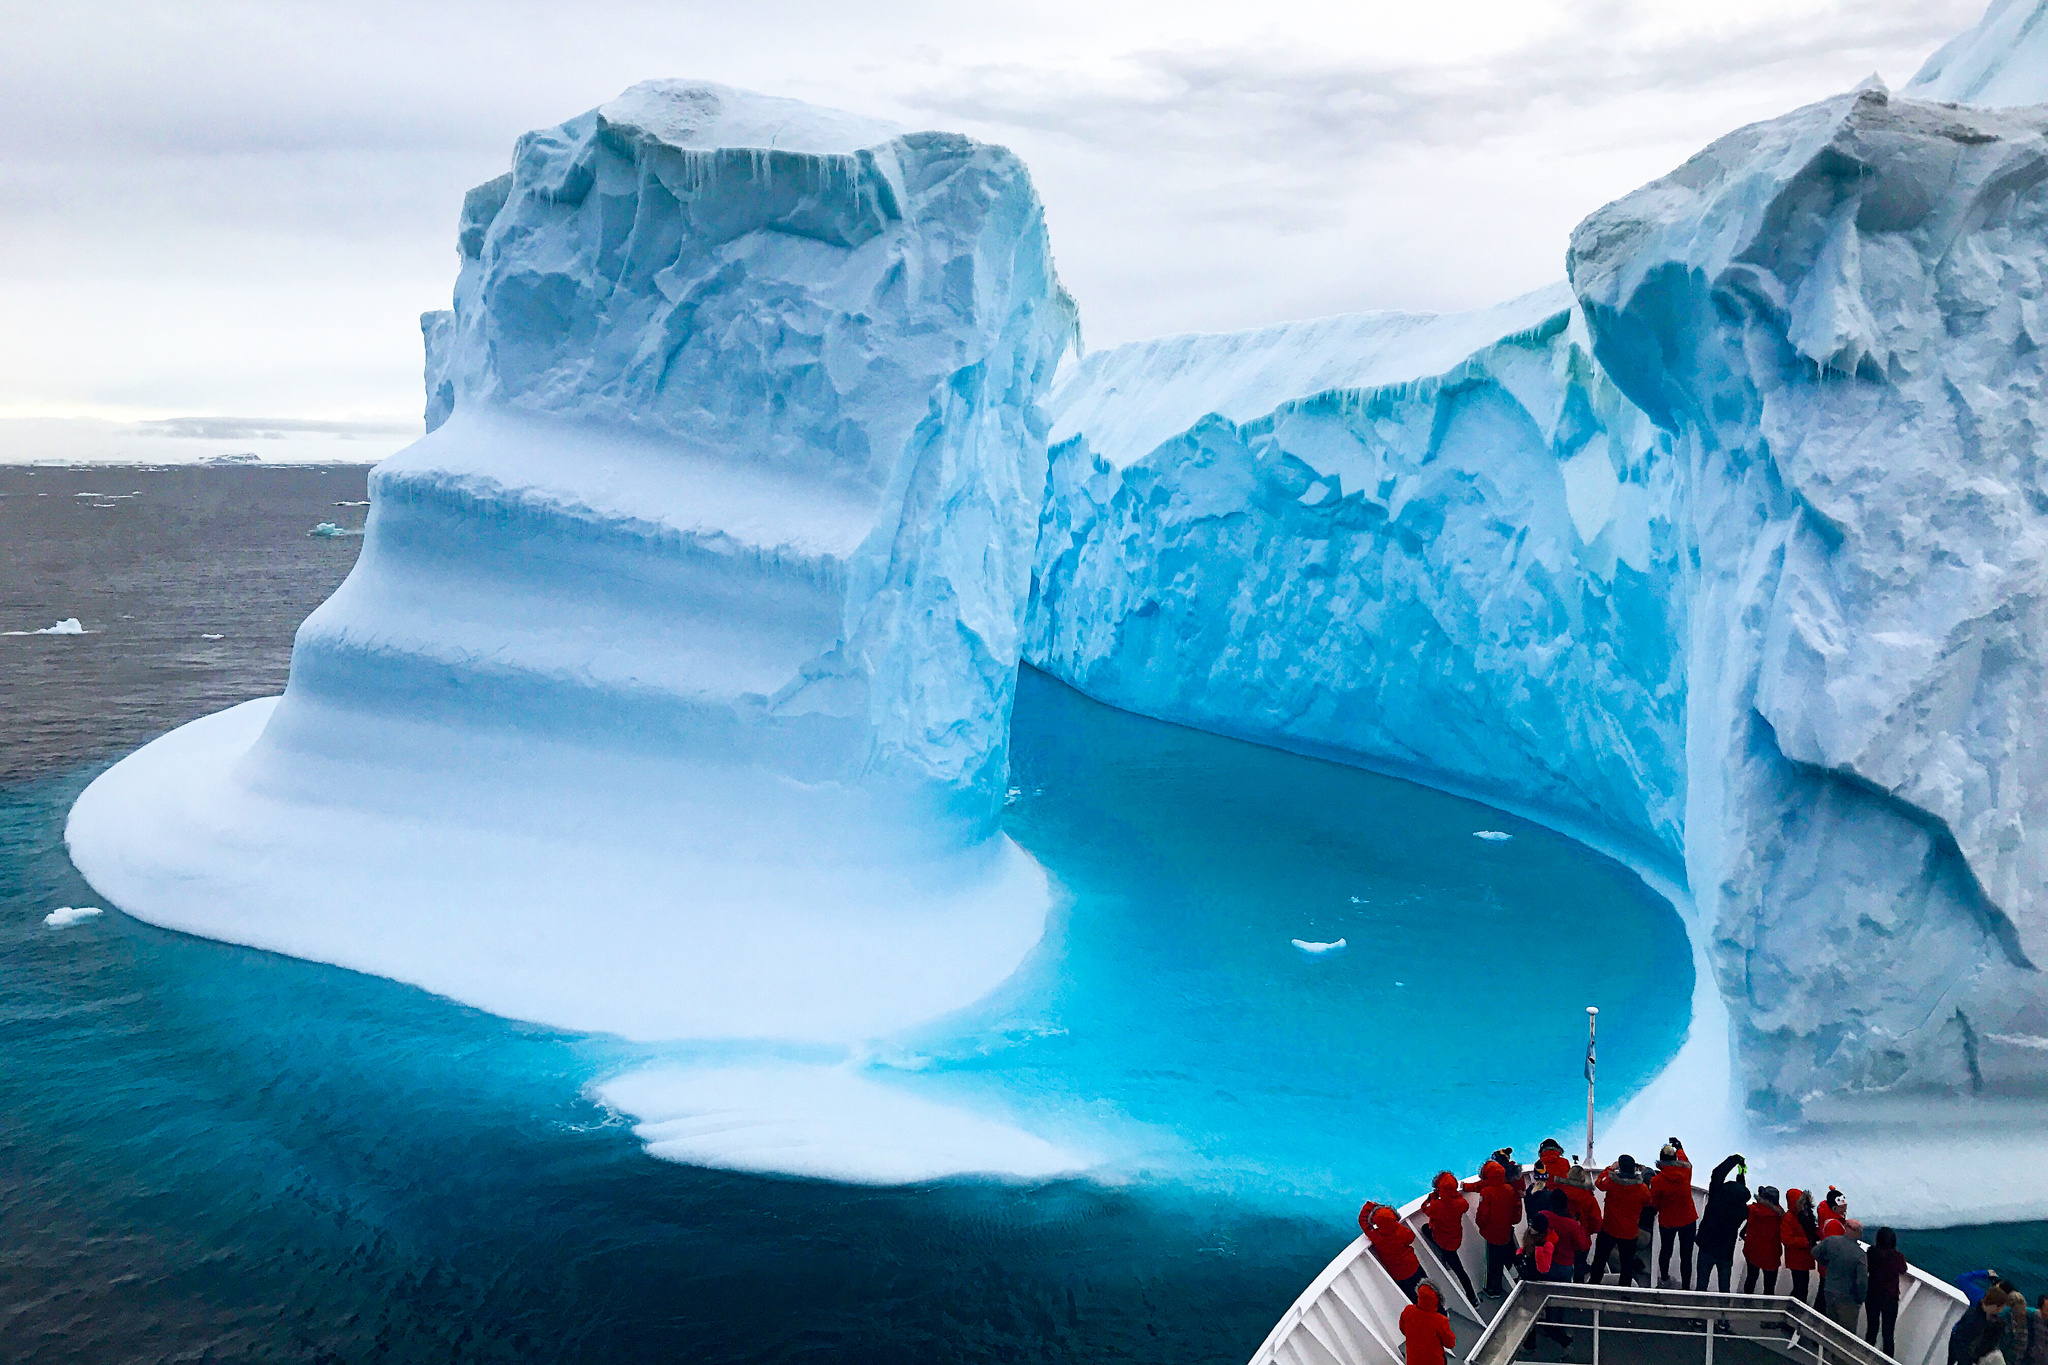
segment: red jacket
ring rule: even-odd
[[[1593,1190],[1567,1185],[1564,1190],[1572,1216],[1589,1234],[1600,1229],[1603,1219],[1601,1204]]]
[[[1404,1356],[1406,1365],[1445,1365],[1447,1351],[1455,1347],[1456,1337],[1433,1286],[1426,1284],[1419,1287],[1417,1300],[1402,1309],[1398,1322],[1405,1342]]]
[[[1795,1212],[1787,1212],[1782,1216],[1780,1236],[1783,1247],[1785,1269],[1793,1271],[1812,1271],[1816,1264],[1811,1253],[1813,1240]],[[1787,1204],[1796,1207],[1799,1191],[1787,1191]]]
[[[1692,1166],[1681,1153],[1678,1159],[1669,1163],[1661,1163],[1651,1181],[1651,1201],[1656,1207],[1660,1227],[1679,1227],[1696,1223],[1698,1216],[1692,1186]]]
[[[1551,1152],[1540,1155],[1535,1164],[1537,1169],[1545,1173],[1554,1183],[1562,1182],[1569,1173],[1571,1162],[1560,1153]]]
[[[1483,1165],[1476,1187],[1481,1198],[1474,1219],[1484,1240],[1492,1245],[1507,1245],[1512,1243],[1515,1228],[1522,1219],[1521,1196],[1506,1180],[1504,1168],[1497,1162],[1489,1161]]]
[[[1413,1247],[1416,1235],[1399,1218],[1397,1213],[1389,1206],[1368,1204],[1361,1212],[1361,1224],[1373,1252],[1391,1278],[1401,1281],[1420,1273],[1421,1265]]]
[[[1438,1177],[1434,1189],[1421,1206],[1428,1221],[1431,1234],[1438,1247],[1446,1251],[1456,1251],[1461,1247],[1464,1223],[1469,1203],[1452,1175],[1445,1174]]]
[[[1552,1246],[1551,1273],[1555,1274],[1562,1267],[1573,1267],[1590,1254],[1592,1239],[1577,1220],[1560,1214],[1551,1213],[1546,1216],[1550,1237],[1543,1239]]]
[[[1746,1262],[1760,1271],[1777,1271],[1781,1263],[1783,1211],[1774,1206],[1759,1201],[1750,1204],[1743,1236],[1743,1249]]]
[[[1630,1183],[1617,1178],[1612,1167],[1601,1173],[1596,1180],[1596,1188],[1606,1194],[1601,1231],[1611,1237],[1633,1241],[1639,1233],[1641,1209],[1652,1198],[1649,1183],[1639,1180]]]

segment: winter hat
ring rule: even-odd
[[[1591,1173],[1575,1162],[1566,1178],[1566,1183],[1572,1187],[1589,1190],[1593,1187],[1593,1177]]]
[[[1555,1138],[1546,1138],[1539,1144],[1539,1154],[1555,1151],[1561,1154],[1563,1150],[1560,1143]]]
[[[1623,1154],[1618,1158],[1617,1167],[1622,1177],[1632,1177],[1636,1175],[1638,1168],[1635,1158],[1628,1154]]]
[[[1756,1194],[1759,1201],[1775,1207],[1780,1207],[1780,1193],[1776,1187],[1768,1185],[1763,1185],[1758,1187]]]
[[[1679,1160],[1682,1150],[1675,1140],[1668,1142],[1660,1149],[1658,1161],[1660,1166],[1671,1164]]]

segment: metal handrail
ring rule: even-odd
[[[1467,1365],[1508,1365],[1536,1325],[1555,1307],[1591,1312],[1595,1362],[1599,1361],[1599,1341],[1602,1331],[1704,1338],[1708,1363],[1712,1361],[1715,1338],[1758,1341],[1787,1356],[1811,1360],[1816,1365],[1898,1365],[1892,1358],[1800,1300],[1776,1296],[1645,1289],[1628,1286],[1526,1280],[1516,1286],[1473,1347]],[[1703,1321],[1701,1329],[1677,1331],[1603,1322],[1603,1314]],[[1716,1323],[1745,1319],[1776,1330],[1758,1336],[1717,1329]],[[1585,1323],[1556,1323],[1563,1327],[1584,1329]]]

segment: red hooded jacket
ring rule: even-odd
[[[1432,1192],[1422,1204],[1422,1210],[1427,1218],[1431,1234],[1438,1247],[1446,1251],[1456,1251],[1461,1247],[1465,1217],[1468,1210],[1468,1202],[1455,1177],[1448,1172],[1437,1175]]]
[[[1419,1288],[1417,1300],[1402,1309],[1398,1322],[1404,1338],[1404,1354],[1406,1365],[1445,1365],[1447,1351],[1455,1347],[1456,1337],[1434,1287],[1425,1283]]]
[[[1393,1279],[1402,1281],[1421,1272],[1421,1265],[1413,1247],[1416,1235],[1400,1219],[1396,1211],[1389,1206],[1369,1204],[1361,1211],[1361,1226],[1375,1256]]]
[[[1515,1226],[1522,1220],[1522,1197],[1506,1180],[1504,1169],[1499,1162],[1489,1161],[1482,1166],[1477,1186],[1468,1182],[1467,1189],[1477,1188],[1480,1198],[1474,1219],[1484,1240],[1492,1245],[1507,1245],[1512,1243]]]
[[[1603,1220],[1600,1230],[1610,1237],[1632,1241],[1638,1236],[1642,1207],[1651,1200],[1651,1185],[1643,1181],[1625,1182],[1616,1177],[1614,1168],[1610,1167],[1597,1177],[1595,1187],[1606,1194]]]
[[[1783,1211],[1772,1205],[1757,1201],[1749,1205],[1748,1216],[1743,1235],[1743,1250],[1746,1263],[1762,1271],[1776,1271],[1781,1265]]]
[[[1659,1227],[1680,1227],[1696,1223],[1698,1218],[1692,1185],[1693,1167],[1681,1149],[1676,1160],[1669,1162],[1660,1162],[1651,1182],[1651,1202],[1656,1206]]]
[[[1596,1231],[1601,1227],[1603,1216],[1601,1204],[1593,1190],[1567,1184],[1564,1190],[1572,1217],[1589,1233]]]
[[[1780,1236],[1784,1252],[1784,1266],[1788,1271],[1812,1271],[1816,1264],[1811,1253],[1813,1240],[1796,1213],[1801,1197],[1802,1191],[1794,1189],[1786,1191],[1787,1212],[1782,1216]]]

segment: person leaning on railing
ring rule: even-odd
[[[1853,1221],[1831,1216],[1824,1229],[1827,1233],[1814,1248],[1814,1256],[1822,1275],[1817,1305],[1825,1315],[1852,1334],[1856,1333],[1869,1282],[1866,1252],[1859,1239],[1861,1227]]]

